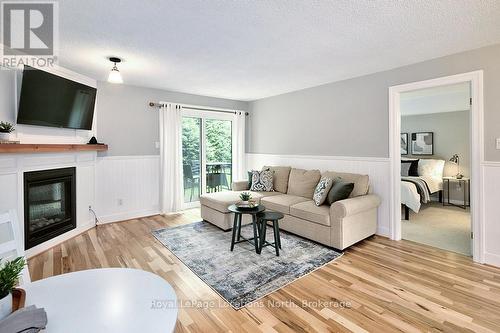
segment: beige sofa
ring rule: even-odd
[[[250,192],[253,199],[262,204],[269,210],[282,212],[285,217],[280,222],[280,228],[290,232],[340,250],[344,249],[365,238],[375,234],[377,226],[377,209],[380,204],[380,198],[374,194],[369,194],[369,177],[365,175],[329,171],[322,174],[333,178],[340,177],[344,180],[355,184],[353,191],[348,199],[338,201],[330,205],[316,206],[312,199],[314,190],[322,175],[319,170],[311,170],[293,169],[289,167],[266,167],[274,171],[274,192]],[[202,218],[224,230],[232,229],[234,215],[227,210],[228,206],[238,202],[240,193],[248,190],[248,181],[233,182],[233,191],[211,193],[200,196]],[[249,215],[244,215],[244,223],[250,223]]]

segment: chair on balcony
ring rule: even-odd
[[[195,188],[199,188],[200,181],[199,172],[199,166],[198,168],[198,172],[193,172],[195,171],[193,167],[189,164],[185,164],[184,163],[183,168],[184,189],[189,189],[191,190],[190,195],[190,203],[193,199],[193,197]]]

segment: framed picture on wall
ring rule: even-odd
[[[412,155],[433,155],[433,132],[420,132],[418,133],[412,133],[411,138],[411,143]]]
[[[401,133],[401,138],[400,142],[401,146],[401,155],[408,155],[408,133]]]

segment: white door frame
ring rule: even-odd
[[[466,82],[470,82],[472,102],[470,121],[471,173],[471,213],[473,238],[473,260],[484,264],[484,225],[483,214],[484,210],[482,196],[483,183],[484,183],[481,166],[484,160],[484,153],[483,90],[483,70],[470,72],[389,87],[389,146],[391,195],[390,200],[390,235],[392,240],[401,240],[401,204],[400,175],[401,171],[400,152],[401,115],[400,106],[400,94],[404,92]]]

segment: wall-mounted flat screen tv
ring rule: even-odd
[[[91,130],[93,118],[96,95],[97,89],[29,66],[25,66],[23,71],[17,121],[18,125],[19,124],[89,130]]]

